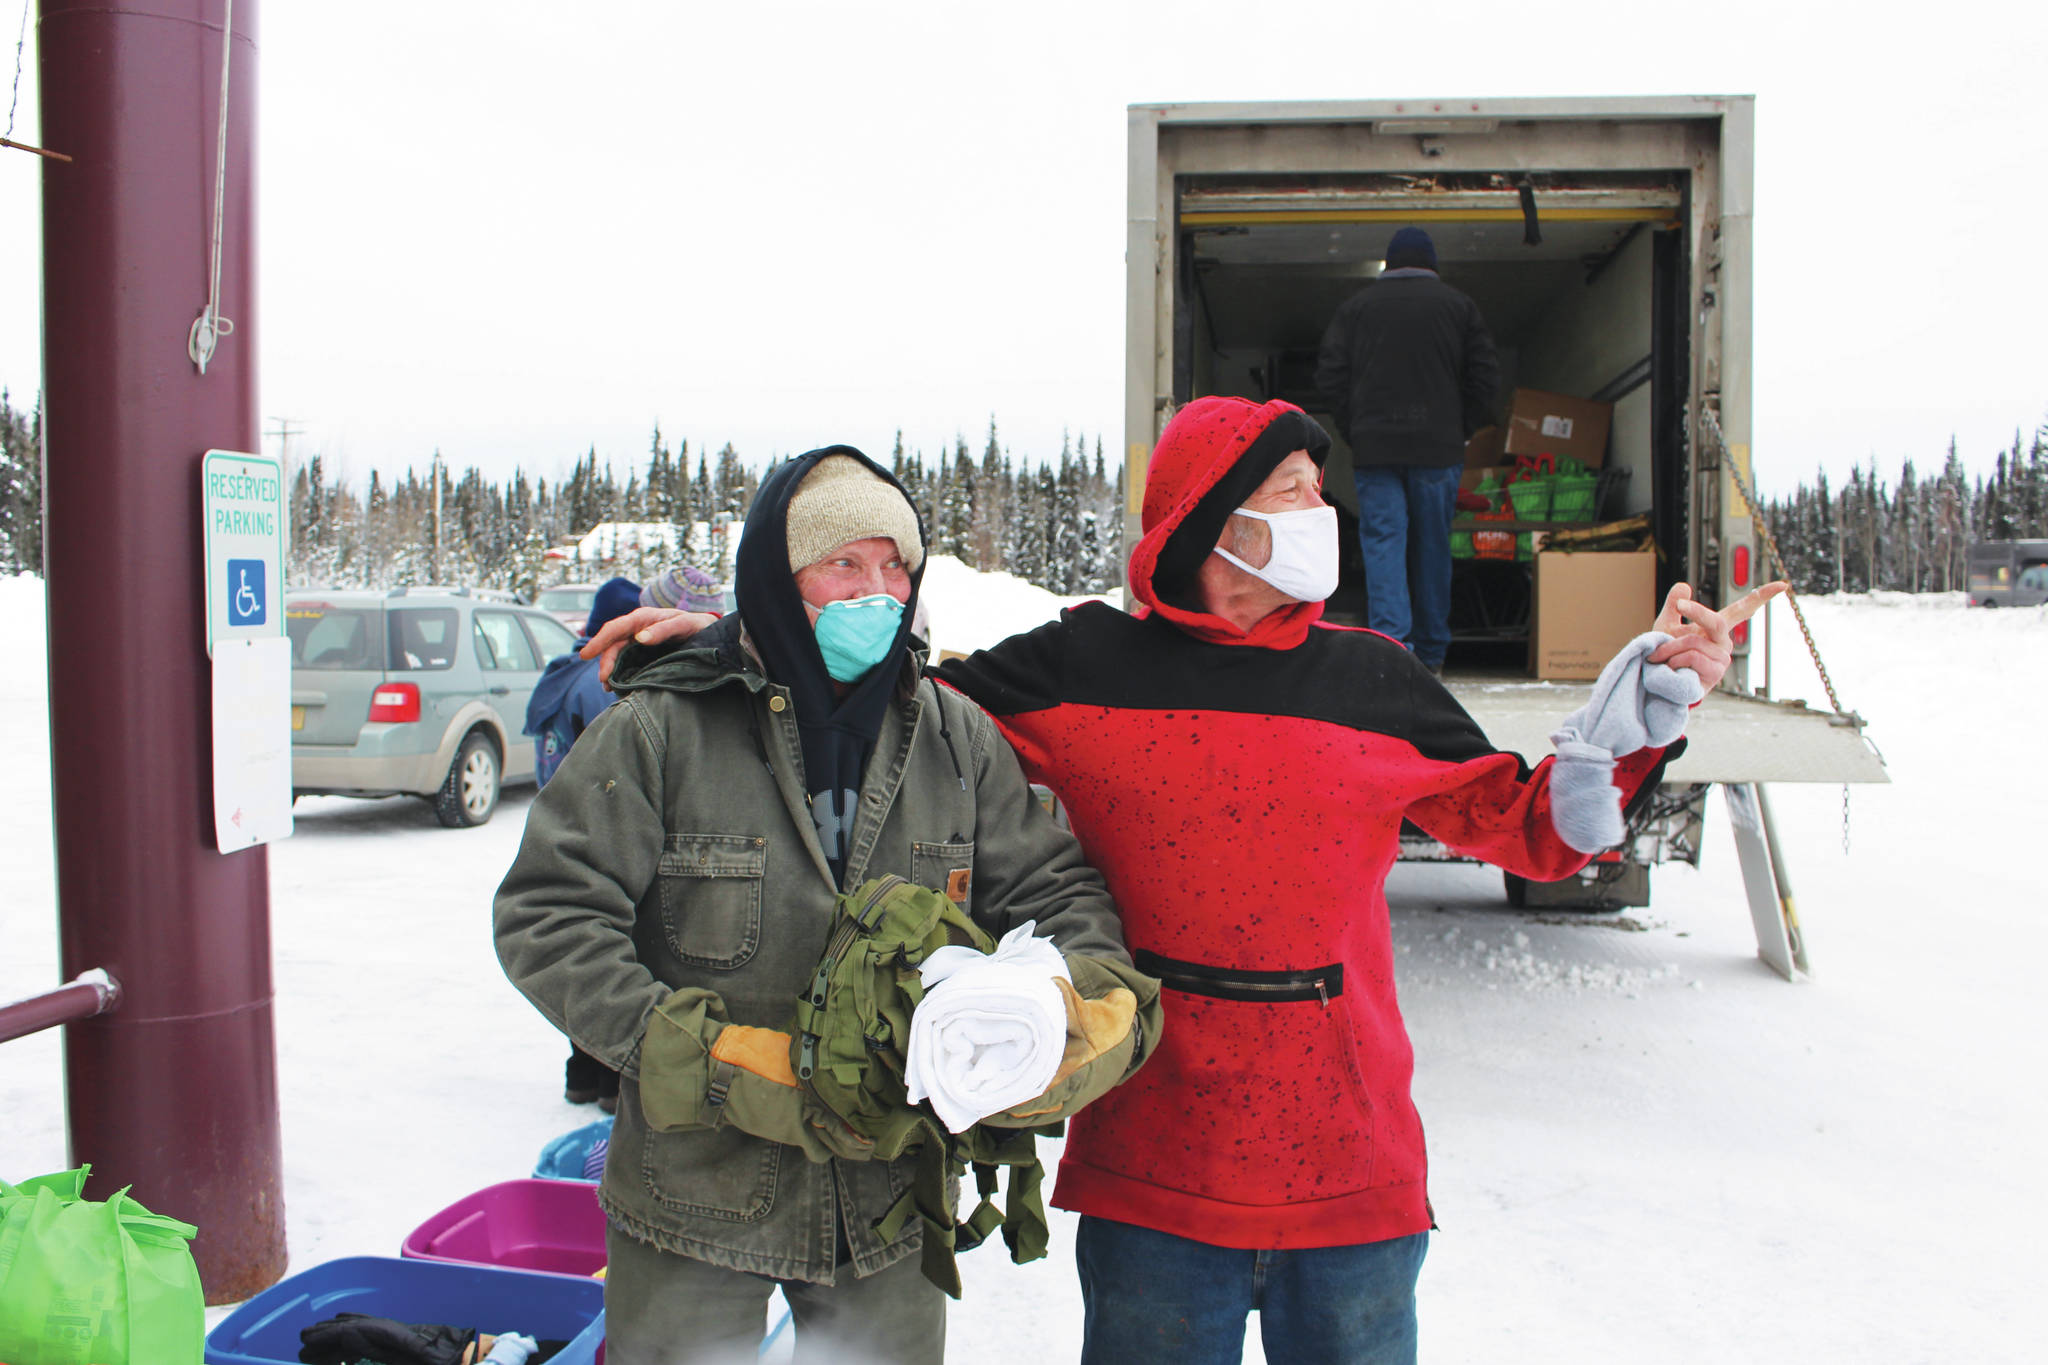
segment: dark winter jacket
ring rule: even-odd
[[[599,678],[599,660],[583,660],[573,651],[550,660],[529,701],[522,733],[534,737],[536,749],[536,775],[539,785],[546,786],[576,740],[592,721],[616,699]]]
[[[1493,343],[1474,301],[1427,270],[1386,276],[1344,301],[1327,328],[1319,352],[1315,383],[1331,404],[1358,467],[1398,465],[1443,467],[1461,464],[1466,437],[1491,420],[1498,394],[1499,368]]]
[[[890,872],[949,895],[996,937],[1029,918],[1077,967],[1074,980],[1132,986],[1148,1040],[1158,1036],[1156,986],[1133,972],[1104,882],[1032,793],[1009,747],[978,708],[919,676],[921,655],[906,653],[890,678],[853,813],[844,876],[836,885],[811,813],[793,690],[768,676],[743,634],[744,611],[665,652],[628,647],[612,677],[620,700],[596,719],[533,803],[519,852],[494,903],[499,956],[514,985],[581,1047],[623,1075],[600,1198],[615,1226],[672,1252],[765,1276],[833,1282],[836,1229],[843,1224],[856,1275],[870,1275],[921,1246],[920,1222],[886,1244],[873,1225],[910,1185],[918,1161],[808,1161],[803,1151],[722,1126],[654,1132],[643,1115],[641,1048],[652,1012],[678,992],[700,992],[734,1024],[786,1030],[825,945],[838,891]]]
[[[1133,616],[1095,603],[938,671],[992,714],[1032,776],[1054,788],[1116,900],[1139,970],[1165,979],[1166,1028],[1147,1067],[1072,1121],[1053,1200],[1061,1207],[1229,1247],[1298,1248],[1371,1242],[1428,1229],[1423,1132],[1410,1096],[1412,1053],[1397,1004],[1384,884],[1405,819],[1455,849],[1537,880],[1564,877],[1588,861],[1556,838],[1548,817],[1549,758],[1532,771],[1516,754],[1496,750],[1448,692],[1397,643],[1371,632],[1323,626],[1320,603],[1274,612],[1247,635],[1224,620],[1157,601],[1152,576],[1162,547],[1231,462],[1292,405],[1210,397],[1190,406],[1152,458],[1130,584],[1146,611]],[[1631,796],[1654,786],[1666,753],[1649,749],[1618,760],[1616,782]]]

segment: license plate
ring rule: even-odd
[[[305,706],[293,705],[292,710],[292,730],[297,731],[303,730],[305,721]]]

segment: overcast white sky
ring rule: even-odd
[[[589,445],[623,465],[643,458],[654,422],[698,451],[731,440],[750,461],[844,440],[886,457],[895,429],[930,453],[960,430],[978,449],[991,413],[1016,452],[1054,454],[1064,426],[1121,440],[1125,104],[1144,101],[1728,93],[1758,95],[1755,459],[1768,488],[1858,460],[1937,462],[1952,432],[1973,468],[2048,415],[2048,275],[2035,256],[2048,209],[2048,120],[2041,115],[2048,23],[2034,5],[1950,3],[1893,24],[1875,7],[1724,3],[1703,7],[1591,4],[1156,3],[564,4],[270,0],[261,13],[261,357],[264,412],[304,428],[293,454],[323,453],[358,479],[443,454],[454,464],[556,475]],[[38,159],[0,149],[0,380],[19,400],[39,387]],[[33,20],[15,138],[36,140]]]

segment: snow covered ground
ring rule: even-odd
[[[1713,798],[1704,867],[1659,871],[1651,910],[1595,919],[1508,911],[1495,873],[1471,868],[1400,869],[1390,889],[1440,1223],[1422,1283],[1423,1360],[1434,1362],[1992,1361],[2041,1358],[2033,1303],[2048,1196],[2034,1157],[2048,1122],[2048,1013],[2041,1004],[2048,917],[2036,842],[2048,834],[2047,611],[1967,611],[1957,597],[1818,599],[1805,604],[1844,702],[1869,717],[1895,785],[1853,791],[1846,852],[1840,787],[1772,791],[1817,977],[1792,987],[1757,962],[1721,800]],[[353,1253],[389,1254],[424,1215],[481,1185],[527,1173],[544,1140],[588,1118],[560,1100],[562,1042],[505,983],[489,946],[488,899],[516,844],[529,798],[514,794],[482,830],[442,831],[421,802],[301,801],[296,837],[270,850],[289,1239],[295,1269]],[[0,630],[20,661],[0,682],[0,746],[13,757],[0,800],[0,999],[56,980],[40,583],[0,579]],[[1080,1338],[1070,1219],[1055,1213],[1052,1258],[1020,1269],[988,1249],[963,1259],[968,1293],[951,1318],[955,1359],[1074,1360]],[[65,1165],[59,1040],[48,1034],[0,1047],[0,1177],[19,1178]],[[929,582],[937,644],[964,649],[1042,620],[1057,602],[1024,584],[935,567]],[[1824,700],[1783,609],[1776,611],[1778,693]]]

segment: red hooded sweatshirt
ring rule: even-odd
[[[1397,1004],[1384,884],[1405,819],[1452,848],[1539,881],[1564,877],[1587,863],[1550,829],[1547,770],[1495,748],[1441,684],[1399,644],[1372,632],[1323,626],[1319,602],[1278,610],[1246,633],[1195,605],[1188,584],[1228,516],[1289,450],[1307,447],[1319,461],[1328,438],[1293,404],[1205,397],[1178,413],[1154,451],[1129,584],[1145,610],[1135,615],[1092,603],[939,672],[994,716],[1032,776],[1057,792],[1086,851],[1108,881],[1139,969],[1165,979],[1165,1028],[1142,1069],[1072,1120],[1054,1192],[1055,1206],[1233,1248],[1299,1248],[1366,1243],[1429,1229],[1423,1132],[1411,1098],[1412,1050]],[[1618,760],[1616,780],[1627,796],[1652,789],[1667,752],[1650,749]]]

